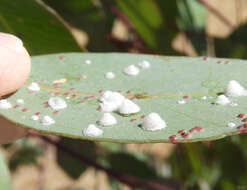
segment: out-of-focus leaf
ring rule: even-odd
[[[118,171],[121,173],[133,176],[135,176],[146,179],[153,179],[157,178],[156,173],[153,168],[148,165],[149,164],[144,161],[140,160],[133,156],[129,154],[123,153],[112,153],[114,154],[109,154],[106,158],[106,159],[108,166],[116,171]]]
[[[11,190],[9,175],[9,174],[6,163],[5,162],[3,158],[3,156],[0,148],[0,189],[3,190]]]
[[[196,0],[177,0],[178,11],[179,16],[177,18],[177,24],[180,30],[186,32],[187,36],[192,43],[199,55],[205,55],[206,53],[207,48],[206,43],[206,36],[204,32],[205,28],[206,20],[206,11],[204,6]]]
[[[107,39],[107,34],[111,33],[113,22],[113,16],[104,10],[99,3],[94,2],[94,4],[92,0],[44,0],[46,4],[47,4],[53,8],[67,21],[73,26],[82,30],[86,32],[88,36],[89,40],[88,49],[90,51],[99,51],[103,52],[116,50],[116,48],[111,45]]]
[[[18,147],[17,151],[13,154],[9,160],[9,164],[10,170],[14,170],[17,169],[18,166],[22,165],[33,164],[37,164],[37,159],[43,152],[43,148],[39,145],[32,142],[29,139],[25,138],[19,140],[17,145]]]
[[[180,29],[184,31],[195,31],[202,30],[205,28],[206,18],[206,11],[204,6],[196,0],[177,0],[177,3],[180,16],[177,20],[177,23]]]
[[[58,163],[63,170],[71,177],[75,179],[77,179],[85,170],[88,166],[84,164],[79,160],[76,159],[72,157],[68,154],[63,152],[62,150],[58,149],[57,152],[57,159]],[[71,139],[63,138],[58,143],[61,144],[61,145],[74,151],[75,152],[83,152],[83,155],[89,159],[93,161],[96,160],[95,146],[93,142],[85,141],[80,141]]]
[[[247,30],[247,24],[245,24],[235,29],[231,35],[227,38],[223,39],[216,39],[215,42],[216,55],[219,57],[221,57],[238,58],[246,59],[247,57],[247,38],[246,34]]]
[[[53,15],[37,2],[39,0],[1,0],[0,13],[0,31],[11,33],[18,36],[23,40],[25,46],[28,50],[31,55],[44,54],[62,52],[81,51],[79,47],[66,27]]]
[[[100,147],[107,151],[114,152],[120,152],[123,148],[124,145],[117,143],[103,142],[99,142]]]
[[[117,0],[116,2],[121,11],[127,16],[133,25],[135,29],[145,43],[156,53],[173,54],[175,53],[171,46],[171,42],[177,32],[171,31],[165,27],[164,22],[161,11],[157,5],[154,1],[146,0],[135,0],[137,1],[129,0]]]

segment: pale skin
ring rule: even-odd
[[[18,38],[12,35],[4,33],[0,33],[0,98],[4,96],[14,92],[23,86],[30,73],[31,67],[31,60],[29,55],[27,51],[23,46],[22,41]],[[13,124],[0,116],[0,144],[6,144],[14,141],[26,135],[27,130]]]

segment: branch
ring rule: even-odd
[[[234,28],[235,26],[235,25],[231,23],[231,21],[218,11],[216,8],[209,4],[207,0],[197,0],[204,5],[207,9],[217,17],[227,26],[231,28]]]
[[[137,177],[121,174],[111,169],[105,167],[87,158],[81,154],[77,152],[75,152],[68,148],[60,144],[55,140],[47,136],[41,135],[37,133],[33,132],[29,132],[29,135],[33,137],[38,137],[49,143],[53,145],[62,151],[66,153],[72,157],[81,161],[86,164],[91,166],[99,170],[101,170],[105,172],[110,176],[120,181],[121,182],[126,184],[134,188],[141,188],[149,190],[174,190],[173,188],[167,187],[159,183],[151,181],[141,179]]]
[[[136,48],[139,52],[144,53],[153,53],[147,46],[144,41],[140,38],[131,22],[127,16],[123,13],[115,6],[108,2],[110,1],[107,0],[101,0],[102,4],[107,8],[108,8],[110,12],[120,20],[122,21],[122,22],[126,27],[129,30],[134,34],[135,39],[133,42],[129,42],[127,43],[132,43],[131,45],[129,44],[128,45]],[[108,40],[114,43],[121,48],[123,46],[127,44],[125,43],[121,43],[121,42],[116,40],[112,38],[109,38],[109,36],[108,36]]]

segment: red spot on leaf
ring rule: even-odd
[[[189,97],[190,96],[186,95],[182,97],[185,99],[189,99]]]
[[[60,60],[62,60],[66,57],[62,56],[58,56],[59,61]]]
[[[16,105],[12,108],[16,109],[20,107],[19,105]]]
[[[203,130],[203,128],[199,126],[196,126],[192,128],[189,130],[190,133],[199,132]]]
[[[55,115],[59,114],[59,111],[54,111],[53,114]]]
[[[185,133],[181,135],[183,136],[181,137],[186,138],[190,138],[192,136],[188,133]]]
[[[29,109],[28,108],[24,108],[20,111],[25,112],[29,111]]]
[[[130,122],[134,122],[138,120],[135,118],[134,118],[130,120]]]
[[[174,144],[178,142],[177,137],[176,135],[171,135],[169,138],[170,142]]]
[[[142,114],[141,119],[143,119],[147,116],[145,115],[143,115]]]
[[[245,117],[245,114],[241,113],[236,117],[241,118]]]
[[[186,131],[183,129],[176,131],[180,134],[184,133]]]
[[[245,118],[241,121],[243,122],[247,122],[247,118]]]
[[[42,113],[38,112],[35,112],[37,113],[33,114],[38,116]]]

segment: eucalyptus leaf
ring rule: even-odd
[[[0,189],[3,190],[11,190],[9,177],[9,173],[7,167],[7,166],[3,158],[3,156],[0,148]]]
[[[39,56],[32,58],[33,66],[31,75],[25,86],[7,99],[14,107],[10,109],[0,109],[0,114],[12,122],[24,127],[46,133],[59,135],[73,138],[90,140],[129,143],[168,142],[174,142],[173,135],[177,137],[176,142],[189,142],[213,140],[245,132],[236,127],[231,128],[226,125],[232,121],[238,126],[244,123],[236,116],[241,113],[246,113],[246,97],[230,98],[233,104],[223,105],[216,105],[215,102],[218,94],[223,93],[230,80],[236,80],[247,88],[247,79],[244,72],[247,68],[246,61],[231,59],[174,57],[112,53],[107,54],[99,53],[70,53]],[[117,120],[117,125],[105,127],[99,126],[103,131],[102,135],[95,137],[84,136],[83,130],[87,128],[89,124],[97,124],[103,113],[98,110],[99,105],[98,101],[103,92],[108,90],[115,91],[121,91],[124,96],[132,99],[142,109],[139,113],[125,117],[116,113],[112,113]],[[167,128],[153,132],[142,129],[143,118],[153,112],[157,113],[167,122]],[[148,69],[141,69],[138,76],[127,76],[123,71],[128,65],[137,64],[146,59],[152,66]],[[47,106],[47,102],[51,96],[57,96],[63,98],[67,103],[67,109],[56,111]],[[27,88],[34,80],[40,85],[41,91],[31,93]],[[46,114],[56,121],[51,125],[44,125],[40,122]],[[114,72],[116,76],[114,79],[108,79],[103,76],[108,72]],[[22,105],[15,106],[16,100],[21,98],[26,102]],[[196,126],[200,126],[203,130],[199,132],[189,133]],[[40,119],[35,121],[30,118],[36,113]],[[179,134],[177,130],[185,130],[184,134]],[[179,104],[180,100],[185,100],[185,104]],[[87,60],[91,60],[92,64],[86,64]]]
[[[5,0],[1,0],[0,13],[0,31],[10,33],[15,35],[22,39],[26,48],[31,55],[44,54],[51,53],[76,51],[80,52],[81,50],[69,31],[61,21],[54,15],[39,3],[37,3],[41,0],[17,0],[13,1]]]

